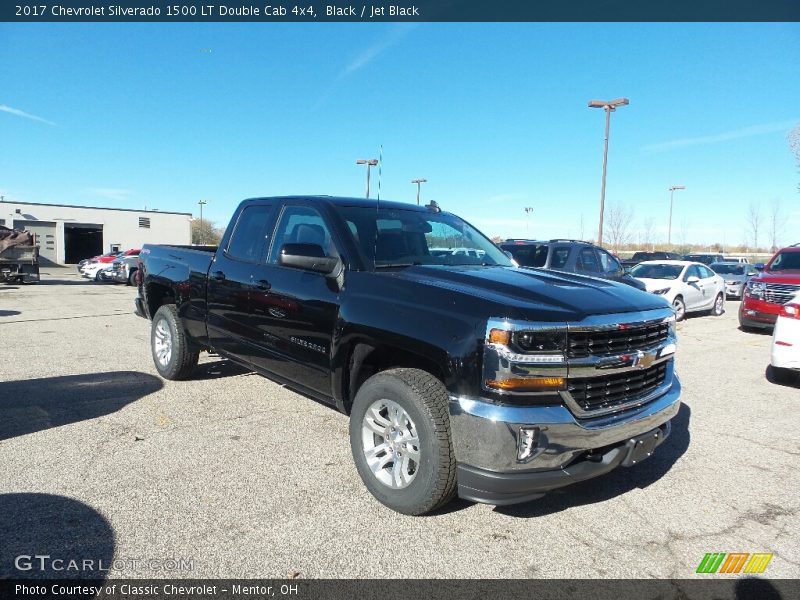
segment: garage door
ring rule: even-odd
[[[56,237],[56,227],[55,222],[33,221],[28,221],[14,220],[14,227],[18,229],[23,228],[35,234],[37,242],[40,247],[39,253],[41,262],[45,264],[49,261],[53,263],[57,263]]]

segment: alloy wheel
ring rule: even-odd
[[[390,488],[399,489],[407,487],[417,475],[421,458],[417,427],[404,408],[392,400],[381,399],[372,403],[367,410],[362,421],[362,445],[367,464],[378,481]]]

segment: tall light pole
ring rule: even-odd
[[[603,164],[600,203],[600,213],[597,244],[602,245],[603,229],[604,207],[606,180],[608,146],[611,112],[615,111],[618,106],[624,106],[629,104],[629,99],[625,98],[619,98],[611,101],[595,100],[589,101],[588,106],[591,108],[603,108],[606,113]]]
[[[530,214],[534,211],[533,207],[526,207],[523,209],[526,214],[526,235],[530,236],[529,235],[529,228]]]
[[[207,201],[201,199],[198,203],[200,207],[200,218],[199,237],[202,241],[202,243],[205,243],[205,238],[203,224],[203,206],[207,204]]]
[[[370,171],[371,167],[378,165],[379,160],[375,159],[357,159],[356,164],[362,165],[366,165],[367,169],[366,182],[366,198],[369,199],[370,183]]]
[[[670,211],[669,215],[668,238],[668,245],[671,245],[671,226],[673,210],[673,198],[675,190],[682,190],[687,189],[682,185],[674,185],[667,189],[670,191]]]
[[[420,203],[420,192],[421,184],[427,182],[427,179],[421,178],[423,179],[416,179],[411,181],[411,183],[413,183],[417,185],[417,191],[416,202],[419,207]]]

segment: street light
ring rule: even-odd
[[[416,179],[411,181],[411,183],[417,184],[417,193],[416,202],[419,207],[420,201],[420,188],[422,183],[426,183],[428,181],[425,179]]]
[[[203,206],[207,204],[207,201],[201,199],[198,203],[200,207],[200,221],[199,234],[198,239],[199,237],[202,241],[203,244],[205,242],[205,238],[203,224]]]
[[[534,211],[533,207],[526,207],[523,209],[526,214],[526,235],[530,236],[529,235],[529,228],[530,214]]]
[[[675,185],[667,189],[670,191],[670,211],[669,216],[668,239],[668,245],[671,245],[671,227],[673,208],[673,198],[675,190],[682,190],[687,189],[682,185]]]
[[[604,150],[602,176],[600,204],[600,214],[597,245],[602,245],[604,208],[607,162],[610,121],[610,115],[618,106],[624,106],[629,104],[629,99],[625,98],[619,98],[611,101],[595,100],[589,101],[588,106],[591,108],[603,108],[606,113],[606,118],[604,144]]]
[[[366,198],[369,199],[370,179],[370,170],[372,166],[376,166],[378,163],[378,159],[357,159],[356,164],[362,165],[366,165],[367,169],[366,182]]]

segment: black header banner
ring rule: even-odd
[[[0,21],[13,22],[307,22],[543,22],[555,21],[576,22],[791,22],[800,21],[800,0],[480,0],[360,0],[348,3],[340,0],[106,0],[15,0],[3,2],[0,8]]]
[[[691,580],[387,580],[286,580],[174,579],[126,579],[0,580],[0,599],[11,600],[252,600],[485,600],[666,600],[791,600],[800,596],[800,580],[772,580],[753,577],[729,578],[711,576],[707,579]]]

